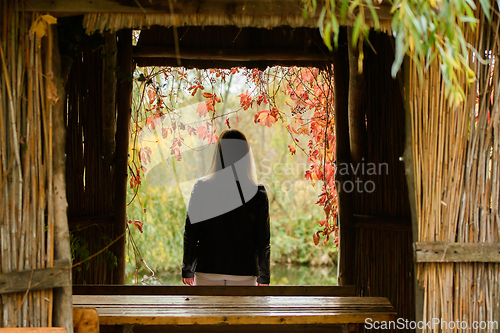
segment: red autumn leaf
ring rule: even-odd
[[[319,243],[320,238],[319,233],[322,231],[317,231],[317,232],[313,234],[313,240],[315,245],[318,245]]]
[[[157,97],[156,91],[152,88],[149,88],[148,93],[149,103],[152,104],[154,103]]]
[[[212,134],[208,136],[207,141],[208,139],[209,143],[213,143],[217,142],[218,138],[218,137],[215,133],[214,131]]]
[[[194,85],[189,88],[188,87],[188,91],[189,91],[193,90],[192,91],[191,95],[194,96],[196,93],[198,89],[203,90],[204,90],[204,89],[203,85],[199,84],[199,83]]]
[[[139,175],[138,174],[136,175],[132,175],[130,179],[130,188],[134,188],[139,185],[141,184],[141,179]]]
[[[145,148],[140,148],[139,153],[139,160],[146,165],[151,162],[150,153],[151,155],[152,151],[150,147],[143,147]]]
[[[324,226],[326,222],[326,218],[325,220],[321,220],[317,222],[322,226]]]
[[[149,126],[151,127],[151,130],[155,130],[156,126],[160,125],[163,119],[163,115],[165,115],[161,112],[158,112],[147,117],[146,122],[146,127]]]
[[[255,123],[259,123],[263,126],[266,126],[271,127],[277,120],[275,116],[271,115],[270,111],[268,110],[262,110],[255,115],[254,120]]]
[[[171,155],[181,154],[180,153],[180,152],[179,148],[171,148]]]
[[[276,122],[276,118],[271,115],[269,115],[260,120],[261,125],[270,127]]]
[[[329,239],[329,234],[327,234],[325,240],[323,241],[323,245],[326,245]]]
[[[298,133],[301,134],[303,134],[309,136],[310,134],[308,126],[304,125],[302,126],[298,129]]]
[[[296,134],[299,134],[295,128],[290,124],[288,124],[287,127],[288,129]]]
[[[203,97],[208,98],[212,98],[213,95],[209,93],[205,92],[201,95],[203,95]]]
[[[256,102],[258,106],[259,104],[259,107],[262,103],[267,104],[267,98],[263,95],[262,94],[257,97],[257,102]]]
[[[164,139],[167,138],[168,134],[168,129],[166,128],[162,128],[162,136]]]
[[[207,104],[203,102],[202,102],[198,104],[197,111],[196,111],[199,115],[201,117],[205,117],[208,113]]]
[[[142,230],[143,224],[144,223],[138,220],[128,220],[128,223],[134,225],[142,234],[143,232],[143,228]]]
[[[196,133],[196,129],[192,128],[194,127],[188,126],[187,125],[187,129],[188,135],[191,135]]]
[[[200,126],[196,131],[198,134],[199,139],[203,140],[204,139],[206,138],[209,133],[208,129],[204,126]]]
[[[291,145],[288,146],[288,147],[292,155],[294,155],[296,153],[296,149]]]
[[[248,90],[246,90],[246,92],[239,95],[238,97],[240,97],[240,104],[243,108],[245,110],[252,106],[252,99],[248,94]]]
[[[226,118],[224,125],[225,124],[230,130],[231,127],[229,123],[229,118]]]

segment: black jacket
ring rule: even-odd
[[[188,213],[186,220],[184,238],[184,252],[182,270],[182,278],[194,278],[194,272],[212,273],[233,275],[258,276],[258,283],[266,284],[270,283],[270,230],[269,207],[267,193],[263,185],[259,185],[256,194],[243,205],[224,214],[196,223],[191,223]],[[200,192],[197,188],[202,180],[198,180],[191,195],[190,208],[194,201],[193,196]],[[205,198],[210,194],[204,193]]]

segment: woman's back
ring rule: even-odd
[[[184,240],[183,279],[192,278],[195,273],[225,274],[239,276],[257,276],[260,284],[269,284],[270,246],[269,207],[266,189],[256,181],[252,155],[246,137],[238,130],[229,130],[222,133],[218,140],[211,169],[208,176],[198,180],[193,189],[189,203],[188,212],[186,220]]]

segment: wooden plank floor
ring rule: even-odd
[[[73,295],[74,306],[96,308],[99,313],[99,325],[241,325],[251,324],[270,325],[280,325],[284,324],[299,325],[324,324],[363,323],[367,317],[375,321],[392,320],[396,319],[396,313],[387,298],[373,297],[341,297],[319,296],[185,296],[115,295]]]

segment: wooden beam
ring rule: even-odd
[[[412,126],[412,115],[410,103],[412,97],[409,93],[410,89],[410,60],[407,56],[403,62],[403,71],[399,73],[397,77],[399,82],[400,91],[403,98],[403,103],[405,111],[405,148],[403,158],[405,169],[405,175],[408,192],[411,216],[412,239],[413,243],[418,242],[418,220],[416,200],[415,179],[414,161],[413,157],[414,151]],[[415,304],[415,318],[416,322],[422,321],[424,317],[424,290],[423,286],[419,281],[417,272],[419,267],[415,258],[413,259],[413,276]],[[416,333],[422,332],[422,329],[416,327]]]
[[[364,74],[363,72],[359,73],[359,56],[358,45],[352,45],[352,28],[348,27],[347,32],[349,59],[349,131],[351,158],[355,168],[362,162],[363,157],[365,157],[365,147],[367,146],[366,117],[362,103],[365,83]]]
[[[349,64],[347,47],[340,47],[334,53],[333,67],[334,66],[335,122],[336,148],[336,165],[344,164],[349,165],[351,161],[350,152],[348,107],[349,85]],[[351,180],[349,175],[344,175],[340,173],[335,173],[335,180],[336,184],[340,184],[337,189],[338,197],[338,217],[340,240],[338,260],[338,285],[355,285],[355,231],[353,217],[353,205],[352,194],[346,191],[342,191],[342,185],[347,181]],[[346,34],[345,28],[341,33]]]
[[[208,49],[197,49],[180,47],[180,59],[204,60],[239,61],[263,61],[271,59],[275,61],[329,61],[332,56],[330,53],[310,52],[304,52],[304,50],[292,49],[288,50],[284,49],[216,49],[212,50]],[[171,47],[145,46],[135,46],[133,49],[133,58],[177,58],[175,48]]]
[[[435,242],[418,242],[414,244],[415,249],[416,261],[419,262],[475,262],[496,263],[500,263],[500,243],[457,243]]]
[[[4,294],[22,292],[29,290],[38,290],[49,289],[66,286],[71,286],[71,279],[70,275],[71,271],[71,266],[69,261],[61,260],[55,260],[53,267],[31,270],[20,271],[0,274],[0,294]]]
[[[117,57],[117,50],[116,33],[104,33],[105,43],[103,52],[104,60],[103,58],[102,93],[102,126],[104,149],[104,156],[105,162],[108,167],[112,164],[115,156],[116,144],[115,140],[116,130],[116,91],[117,81],[115,72]]]
[[[113,247],[114,252],[117,257],[117,266],[113,272],[113,283],[118,284],[125,284],[125,241],[126,219],[126,203],[128,176],[129,131],[131,118],[132,94],[132,74],[133,70],[132,57],[132,33],[131,29],[124,29],[118,33],[118,60],[120,68],[121,80],[118,84],[117,107],[116,146],[115,188],[115,236],[122,236]],[[130,75],[130,80],[126,79]]]

